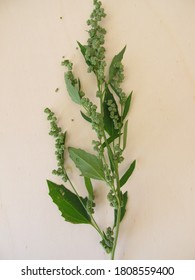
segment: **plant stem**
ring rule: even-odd
[[[117,214],[117,218],[116,225],[115,234],[113,246],[111,254],[111,260],[114,260],[116,247],[118,239],[120,225],[121,213],[121,206],[119,201],[118,200],[119,205],[118,203]]]
[[[116,189],[113,185],[113,190],[116,196],[117,200],[117,216],[115,232],[114,240],[111,255],[111,260],[114,260],[115,256],[115,253],[118,239],[120,226],[121,216],[121,199],[120,184],[118,168],[118,162],[114,160],[112,156],[111,155],[110,159],[113,165],[115,174],[116,176]],[[109,145],[104,131],[103,135],[104,141],[105,141],[108,154],[112,155],[112,151],[110,145]],[[103,93],[102,96],[100,98],[100,110],[102,117],[103,115]],[[102,92],[102,89],[100,83],[98,83],[99,90]],[[121,106],[121,115],[122,117],[123,110],[123,106]],[[120,145],[121,137],[119,137],[119,147]],[[120,126],[120,130],[119,134],[121,134],[121,128]]]
[[[116,178],[117,190],[116,188],[117,194],[117,217],[116,224],[115,235],[114,239],[113,246],[111,254],[111,259],[114,260],[115,252],[118,239],[120,225],[121,219],[121,199],[120,184],[118,168],[118,164],[115,160],[114,164],[115,162],[115,168]]]

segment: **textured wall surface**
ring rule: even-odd
[[[87,36],[86,20],[91,12],[92,0],[66,0],[0,0],[0,7],[0,124],[0,259],[108,259],[99,244],[99,237],[93,229],[84,225],[77,226],[64,222],[57,209],[48,195],[46,178],[60,182],[50,172],[56,165],[53,139],[48,136],[49,125],[43,112],[45,107],[50,107],[57,113],[60,123],[69,133],[68,143],[76,147],[86,148],[91,151],[91,141],[94,135],[85,121],[80,118],[79,107],[71,101],[66,91],[63,78],[63,69],[60,65],[63,56],[71,59],[75,65],[75,73],[79,75],[85,89],[93,101],[95,92],[93,75],[86,75],[86,66],[80,53],[76,48],[76,40],[85,43]],[[126,169],[130,161],[137,159],[137,167],[129,183],[125,188],[129,190],[128,212],[122,224],[116,257],[120,259],[195,259],[195,72],[195,16],[195,1],[189,0],[139,0],[103,0],[107,15],[103,23],[108,32],[106,39],[107,59],[109,60],[127,44],[127,48],[124,58],[126,76],[124,87],[127,92],[134,90],[132,106],[129,116],[128,145],[125,155],[125,161],[121,167],[121,173]],[[112,217],[103,197],[106,191],[98,181],[94,183],[98,204],[96,217],[100,224],[105,227]],[[72,162],[67,162],[72,172],[72,179],[78,186],[80,193],[86,193],[79,177],[79,172],[74,169]],[[58,93],[54,92],[59,87]]]

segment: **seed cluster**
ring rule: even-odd
[[[110,111],[110,117],[113,121],[114,127],[116,130],[120,129],[122,125],[120,119],[120,117],[119,117],[116,104],[112,101],[114,100],[109,100],[107,101],[108,109],[109,113]]]
[[[55,139],[55,145],[56,149],[55,153],[57,161],[58,168],[53,170],[52,173],[61,177],[62,177],[62,179],[65,183],[67,180],[67,175],[66,171],[64,167],[64,154],[65,146],[66,132],[62,132],[60,127],[58,127],[57,123],[57,119],[54,113],[48,108],[47,107],[44,111],[48,116],[47,118],[50,122],[51,129],[49,133],[49,135],[53,136]]]
[[[87,199],[86,208],[87,208],[87,212],[91,214],[95,213],[94,212],[94,209],[95,205],[94,201],[90,199]]]
[[[119,163],[121,163],[124,159],[123,155],[122,157],[123,150],[121,149],[119,144],[116,144],[114,147],[114,160],[118,162]]]
[[[93,149],[98,153],[100,159],[101,157],[102,159],[104,149],[100,141],[92,140]]]
[[[104,169],[105,179],[108,184],[112,184],[114,180],[114,175],[112,175],[112,173],[108,165],[109,164],[105,164],[103,165]]]
[[[76,80],[72,71],[73,65],[73,63],[68,60],[63,60],[61,63],[61,65],[67,67],[68,71],[67,70],[66,75],[71,82],[74,87],[78,82],[77,79]]]
[[[107,197],[108,201],[110,202],[110,206],[114,207],[116,210],[118,206],[118,204],[117,200],[116,195],[113,191],[112,189],[111,189],[108,194]]]
[[[90,101],[89,98],[87,98],[83,97],[81,101],[81,102],[92,122],[92,129],[94,129],[96,131],[98,139],[101,139],[103,137],[104,133],[104,128],[102,115],[98,112],[97,111],[97,106]]]
[[[109,227],[106,229],[106,233],[104,235],[104,239],[100,242],[108,254],[109,253],[112,251],[114,239],[113,234],[113,229],[112,231],[111,227]]]
[[[85,58],[89,63],[88,72],[93,72],[95,73],[97,77],[99,82],[102,83],[105,79],[104,70],[106,65],[105,58],[105,49],[103,45],[104,45],[105,39],[104,39],[106,32],[106,30],[99,25],[99,23],[106,15],[103,8],[101,7],[102,3],[97,0],[93,1],[94,5],[94,9],[90,16],[90,20],[87,20],[87,25],[90,26],[90,30],[88,31],[89,35],[89,38],[87,42],[85,54]]]
[[[123,62],[118,62],[114,64],[114,74],[110,82],[117,92],[118,95],[120,99],[120,103],[123,104],[125,103],[127,98],[125,93],[120,86],[124,79],[124,67],[122,63]]]

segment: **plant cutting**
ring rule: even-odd
[[[121,175],[120,170],[120,165],[124,160],[123,153],[127,144],[128,126],[128,122],[127,118],[131,103],[132,97],[132,92],[127,95],[123,90],[121,86],[124,79],[124,68],[122,62],[126,46],[116,55],[113,58],[107,68],[106,57],[106,51],[104,46],[106,31],[101,24],[106,15],[103,7],[101,1],[93,0],[93,10],[90,17],[87,21],[89,38],[85,44],[77,43],[87,67],[87,72],[96,76],[96,83],[94,86],[96,93],[97,102],[96,104],[91,101],[86,89],[82,88],[82,83],[80,79],[74,75],[73,68],[73,63],[66,59],[61,62],[66,69],[64,76],[67,91],[70,97],[75,104],[75,110],[80,110],[81,118],[95,131],[96,139],[92,140],[93,154],[78,147],[67,146],[66,141],[68,134],[59,127],[56,115],[51,109],[46,108],[45,112],[50,123],[51,131],[48,133],[55,138],[55,152],[57,160],[57,168],[52,173],[62,178],[63,184],[59,185],[49,180],[47,182],[50,196],[59,209],[63,218],[68,222],[75,224],[85,224],[91,226],[96,230],[100,237],[100,243],[113,260],[114,259],[119,235],[120,225],[126,213],[126,209],[128,198],[128,192],[123,190],[123,186],[125,185],[135,169],[136,162],[135,160],[129,163],[126,171]],[[96,209],[96,199],[93,184],[94,180],[98,180],[104,182],[107,193],[107,199],[113,210],[113,223],[103,230],[94,217],[94,213]],[[68,174],[66,166],[66,158],[69,156],[76,168],[78,168],[81,174],[80,180],[83,180],[86,189],[87,197],[82,197],[79,193],[79,186],[76,186]]]

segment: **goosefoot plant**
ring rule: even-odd
[[[92,154],[80,148],[70,147],[66,148],[66,139],[67,133],[63,131],[58,125],[56,115],[48,108],[44,109],[51,126],[51,131],[48,133],[55,138],[56,155],[58,168],[53,170],[53,174],[60,176],[65,185],[69,185],[70,190],[63,185],[58,185],[48,180],[49,194],[54,202],[58,207],[64,219],[69,222],[76,224],[87,224],[92,226],[97,231],[101,238],[100,242],[103,246],[106,252],[111,255],[111,259],[114,259],[116,247],[118,239],[120,224],[125,215],[128,196],[127,191],[123,192],[122,188],[130,177],[135,168],[136,161],[131,162],[123,176],[119,176],[119,165],[124,160],[123,155],[127,142],[127,135],[128,121],[126,118],[131,104],[132,92],[127,96],[121,88],[121,84],[124,79],[124,69],[122,61],[126,46],[113,58],[108,69],[108,74],[105,73],[106,65],[104,44],[106,31],[100,24],[101,20],[106,17],[101,1],[93,0],[94,7],[87,24],[89,27],[88,33],[89,37],[85,45],[77,42],[88,68],[88,72],[94,74],[97,82],[96,89],[96,95],[99,105],[99,109],[86,95],[82,87],[80,79],[75,77],[73,73],[73,64],[68,60],[62,61],[62,65],[66,67],[65,78],[65,83],[69,94],[73,102],[80,106],[81,110],[81,115],[96,133],[97,137],[92,143],[95,154]],[[93,186],[93,180],[99,180],[104,181],[107,189],[107,198],[113,210],[113,224],[103,231],[94,219],[95,203],[95,198]],[[87,191],[87,197],[80,196],[78,189],[69,178],[65,165],[65,157],[69,156],[80,171]]]

